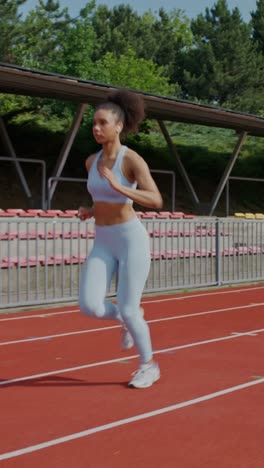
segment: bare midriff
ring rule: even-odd
[[[136,214],[131,204],[125,204],[101,202],[94,202],[93,206],[94,210],[95,224],[100,226],[109,225],[120,224],[126,222],[130,220],[136,216]]]

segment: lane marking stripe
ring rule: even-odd
[[[141,304],[147,304],[164,302],[175,301],[179,301],[192,298],[196,299],[198,297],[205,297],[217,295],[233,294],[264,289],[264,286],[258,286],[260,287],[246,288],[242,288],[237,290],[219,291],[203,293],[188,295],[178,297],[171,297],[159,299],[151,300],[143,300]],[[14,317],[0,318],[0,322],[5,321],[20,320],[25,319],[40,318],[58,315],[62,315],[67,314],[80,312],[79,309],[73,310],[57,312],[53,312],[34,315]]]
[[[63,337],[97,332],[116,329],[121,327],[121,325],[115,325],[113,326],[104,327],[93,329],[83,330],[79,330],[74,332],[70,332],[58,334],[42,336],[35,337],[22,339],[3,342],[0,342],[0,346],[5,346],[37,341],[41,341],[46,340]],[[156,319],[148,320],[147,323],[156,323],[193,317],[213,314],[226,312],[244,309],[262,306],[264,306],[264,303],[257,303],[241,306],[205,311],[203,312],[198,312],[193,314],[189,314],[177,316],[168,317]]]
[[[95,434],[139,421],[144,420],[168,413],[190,406],[198,404],[207,401],[257,385],[264,383],[264,378],[231,387],[205,395],[180,403],[175,404],[159,409],[116,421],[88,429],[65,436],[53,439],[17,450],[1,454],[0,455],[0,460],[5,460],[27,454],[51,447],[89,436]]]
[[[92,363],[87,364],[70,368],[60,369],[53,371],[21,377],[3,381],[0,381],[0,386],[3,386],[25,381],[34,380],[45,377],[61,374],[68,373],[95,367],[112,364],[120,363],[124,361],[132,360],[139,357],[138,355],[132,355],[122,358],[115,358],[110,360]],[[259,329],[246,332],[242,335],[230,335],[213,339],[198,342],[190,343],[183,345],[172,347],[159,350],[153,351],[153,354],[160,354],[172,352],[178,350],[209,344],[233,339],[240,338],[249,334],[247,333],[260,333],[264,332],[264,329]]]

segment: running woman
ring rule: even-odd
[[[133,208],[133,202],[152,209],[160,209],[163,203],[162,197],[150,173],[149,167],[140,155],[121,143],[121,138],[130,133],[135,133],[145,116],[144,102],[140,95],[126,90],[117,90],[108,96],[105,102],[99,105],[95,111],[93,122],[93,134],[96,141],[102,146],[99,152],[88,157],[86,161],[86,168],[88,172],[87,188],[93,199],[93,206],[89,208],[81,206],[78,211],[78,215],[81,220],[95,217],[95,239],[93,248],[86,260],[81,276],[79,298],[80,310],[87,315],[101,319],[118,320],[122,324],[121,335],[121,348],[125,350],[135,345],[140,357],[139,369],[135,372],[128,386],[136,388],[148,388],[161,377],[158,363],[154,361],[149,327],[144,318],[143,310],[140,306],[141,298],[150,267],[150,246],[148,233],[138,218]],[[118,273],[117,305],[106,299],[106,294],[115,273]]]

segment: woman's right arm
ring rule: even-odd
[[[79,218],[79,219],[83,221],[90,218],[94,216],[94,209],[92,205],[92,207],[88,207],[84,205],[80,205],[77,215]],[[95,155],[91,155],[86,159],[85,166],[88,173],[90,169],[92,164],[95,157]]]

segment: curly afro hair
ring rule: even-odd
[[[111,110],[123,124],[123,129],[122,133],[125,135],[129,133],[134,133],[138,131],[138,127],[145,117],[145,110],[144,101],[143,97],[136,93],[128,90],[118,90],[113,92],[107,97],[106,101],[97,107]]]

